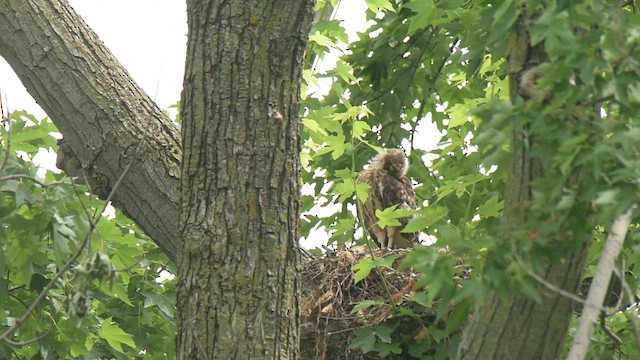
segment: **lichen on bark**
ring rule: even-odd
[[[313,16],[313,1],[286,0],[282,1],[188,1],[189,38],[182,104],[184,154],[182,172],[182,206],[179,232],[183,245],[179,260],[178,335],[178,358],[189,359],[209,358],[214,359],[296,359],[299,353],[299,295],[300,287],[298,238],[300,171],[298,156],[300,150],[299,97],[303,55]]]

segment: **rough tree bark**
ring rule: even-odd
[[[558,359],[561,355],[570,322],[573,306],[571,300],[557,291],[542,288],[543,302],[539,303],[521,295],[504,296],[495,292],[489,294],[486,301],[475,309],[458,351],[458,359],[516,359],[521,360]],[[522,231],[517,231],[528,222],[527,211],[523,211],[533,200],[533,182],[545,176],[542,162],[533,155],[538,147],[547,145],[530,136],[527,125],[513,125],[511,147],[514,159],[509,175],[505,196],[503,238],[509,247],[513,238],[523,237]],[[548,260],[544,273],[539,275],[548,283],[569,293],[577,293],[580,284],[591,239],[589,234],[581,233],[574,241],[580,246],[566,247],[567,237],[573,234],[569,229],[580,227],[588,229],[590,221],[585,211],[568,218],[554,237],[554,253],[559,257]],[[530,46],[528,27],[531,16],[525,11],[515,26],[509,45],[510,96],[513,100],[522,90],[521,76],[545,61],[547,57],[541,44],[535,47]]]
[[[46,112],[64,136],[58,155],[66,157],[60,164],[68,173],[82,177],[80,169],[84,171],[94,192],[104,198],[127,165],[133,160],[133,165],[113,198],[113,204],[137,222],[170,258],[174,259],[179,245],[177,241],[180,162],[181,158],[181,145],[177,127],[161,112],[147,94],[142,91],[94,33],[65,1],[55,0],[32,1],[26,0],[2,0],[0,6],[0,55],[7,60],[29,92]],[[137,153],[138,143],[145,140]]]
[[[182,106],[184,156],[183,160],[181,190],[183,200],[179,230],[183,245],[179,260],[177,357],[184,359],[297,359],[299,350],[299,251],[298,247],[300,126],[298,117],[300,104],[299,95],[303,55],[313,17],[313,0],[239,0],[235,1],[191,0],[188,4],[189,37]]]
[[[312,1],[190,1],[190,42],[183,100],[186,105],[183,114],[187,147],[184,166],[182,227],[178,233],[180,159],[182,144],[175,128],[64,0],[9,0],[0,2],[0,53],[11,65],[36,101],[41,105],[65,137],[61,150],[69,159],[62,164],[70,170],[83,170],[100,196],[108,192],[127,164],[134,163],[116,195],[113,203],[138,223],[170,257],[177,258],[181,248],[178,350],[181,358],[296,358],[298,353],[298,217],[299,85],[302,57],[313,13]],[[142,151],[134,152],[142,138]]]

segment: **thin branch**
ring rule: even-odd
[[[90,226],[89,231],[85,237],[84,241],[76,252],[58,271],[40,293],[36,299],[27,310],[23,316],[15,321],[15,323],[0,336],[0,341],[10,341],[9,337],[27,320],[41,302],[45,299],[46,295],[53,287],[58,280],[71,266],[80,256],[85,247],[89,241],[92,233],[95,227],[94,221],[90,221]]]
[[[134,155],[131,162],[126,166],[123,172],[112,187],[110,192],[105,200],[105,204],[100,212],[96,214],[97,219],[95,221],[96,226],[102,217],[101,214],[104,213],[109,205],[109,203],[115,194],[116,191],[122,182],[125,176],[129,172],[130,168],[135,161],[142,147],[142,144],[145,142],[146,136],[140,139],[135,151],[134,150]]]
[[[567,359],[572,360],[580,360],[584,359],[587,353],[596,322],[600,314],[602,305],[606,295],[610,279],[614,269],[615,261],[619,254],[631,221],[631,215],[636,206],[634,205],[623,214],[617,217],[613,223],[609,234],[606,239],[602,253],[598,262],[596,273],[591,283],[585,305]]]
[[[421,118],[422,120],[424,109],[425,109],[426,101],[422,101],[421,100],[420,105],[417,113],[416,120],[412,125],[412,128],[410,134],[410,147],[409,152],[412,153],[415,147],[414,145],[415,139],[415,135],[417,131],[417,127],[419,124]]]
[[[600,103],[608,101],[615,100],[615,96],[613,95],[608,95],[593,99],[587,101],[581,102],[581,105],[589,106],[596,105]]]
[[[625,303],[625,290],[622,285],[618,295],[617,293],[618,298],[615,306],[613,311],[605,313],[605,316],[610,316],[620,311],[624,311],[626,306]],[[618,277],[621,282],[621,284],[625,281],[624,277],[619,276],[625,273],[625,262],[623,257],[622,261],[622,265],[619,267],[623,270],[618,272],[618,269],[614,267],[612,272]],[[610,293],[606,295],[610,297]]]
[[[9,180],[24,179],[29,180],[35,183],[44,188],[46,188],[60,185],[65,183],[57,181],[59,182],[46,183],[32,176],[24,174],[11,174],[13,175],[8,175],[1,177],[0,178],[0,182],[8,181]]]
[[[609,328],[606,324],[606,316],[605,314],[601,312],[600,315],[600,326],[607,336],[608,336],[613,340],[617,347],[618,347],[622,344],[622,340],[614,333]]]
[[[638,305],[636,304],[630,308],[633,309],[633,313],[628,309],[623,310],[623,313],[627,319],[631,324],[634,336],[635,344],[638,349],[640,349],[640,327],[638,323]],[[624,274],[617,269],[614,269],[615,274],[620,278],[623,288],[628,298],[631,300],[635,299],[635,294],[627,282],[625,277],[622,275]]]
[[[334,335],[343,333],[348,332],[350,332],[366,328],[371,326],[369,325],[362,325],[364,326],[360,326],[342,329],[334,331],[327,332],[327,334],[331,336]],[[343,318],[340,318],[340,320],[343,320]]]
[[[40,340],[47,336],[50,332],[51,334],[52,329],[50,329],[39,335],[34,338],[24,341],[14,341],[7,339],[5,339],[6,342],[13,346],[23,346]]]
[[[3,124],[5,119],[7,122],[7,131],[6,148],[6,152],[4,157],[2,161],[2,165],[0,165],[0,172],[1,174],[7,165],[11,148],[11,136],[12,122],[9,116],[8,101],[5,94],[5,102],[7,102],[7,113],[5,117],[3,102],[0,93],[0,115]],[[4,124],[1,125],[4,127]]]
[[[71,258],[62,266],[40,293],[36,299],[27,310],[24,315],[15,321],[15,323],[0,336],[0,341],[10,342],[11,341],[9,337],[28,319],[38,306],[45,298],[47,294],[55,285],[62,276],[81,255],[84,249],[88,244],[101,216],[98,216],[96,220],[89,218],[89,230],[84,239],[81,245]],[[135,161],[136,157],[134,157],[131,162],[127,165],[118,179],[112,188],[106,200],[103,209],[98,215],[102,214],[106,209],[110,200]],[[140,140],[135,153],[137,155],[144,140]]]
[[[516,255],[513,256],[515,260],[525,271],[530,276],[537,281],[542,285],[557,294],[563,296],[572,300],[578,303],[585,304],[586,300],[571,292],[565,290],[548,281],[536,273],[527,266],[524,263],[520,257]]]
[[[9,294],[10,298],[11,297],[22,305],[23,305],[25,309],[28,309],[30,307],[24,301],[14,294],[10,293]]]
[[[146,256],[142,256],[141,258],[137,260],[134,264],[123,269],[113,269],[113,272],[122,272],[127,273],[132,269],[137,266],[144,260],[146,259]],[[166,268],[166,267],[162,266],[161,269],[162,270],[169,272]]]

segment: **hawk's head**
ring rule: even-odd
[[[405,176],[409,166],[408,161],[402,149],[390,149],[385,152],[379,155],[373,160],[372,165],[373,166],[386,171],[390,175],[397,179],[400,179]]]

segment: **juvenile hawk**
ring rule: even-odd
[[[411,183],[406,176],[408,168],[408,161],[402,149],[391,149],[372,159],[369,167],[361,172],[356,181],[358,183],[365,183],[369,185],[367,200],[361,204],[365,225],[371,236],[381,248],[411,248],[418,239],[418,233],[401,233],[402,229],[406,226],[410,219],[409,217],[399,219],[401,224],[399,227],[388,226],[383,229],[377,225],[378,218],[374,212],[396,205],[398,209],[402,208],[412,210],[416,209],[416,199]]]

